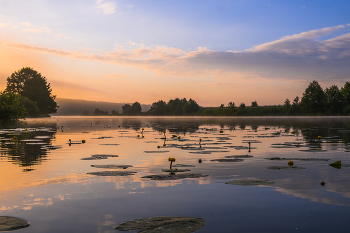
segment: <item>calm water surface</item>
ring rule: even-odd
[[[103,117],[99,118],[81,117],[53,117],[49,119],[29,119],[17,129],[0,129],[0,216],[13,216],[23,218],[30,222],[31,226],[20,232],[118,232],[113,227],[131,220],[161,216],[182,216],[203,218],[207,224],[197,232],[348,232],[350,228],[348,222],[350,215],[350,169],[346,165],[350,165],[350,118],[175,118]],[[143,176],[166,174],[160,170],[169,168],[169,157],[177,158],[175,164],[193,165],[188,173],[209,175],[205,177],[173,180],[152,180]],[[243,186],[224,184],[229,181],[241,179],[262,179],[274,182],[274,184],[262,186]],[[295,170],[275,170],[266,168],[273,166],[288,166],[288,160],[268,160],[272,157],[293,158],[294,165],[305,169]],[[134,171],[133,176],[99,176],[87,173],[103,171]],[[210,161],[236,155],[253,155],[240,162]],[[90,165],[133,165],[125,169],[102,169]],[[80,160],[97,154],[119,156],[98,160]],[[318,161],[294,160],[296,158],[329,159]],[[341,160],[342,166],[333,167],[328,164]]]

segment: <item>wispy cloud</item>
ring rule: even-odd
[[[297,79],[311,80],[316,79],[320,80],[333,79],[343,80],[348,79],[350,71],[350,33],[346,32],[350,25],[339,25],[339,26],[309,31],[294,35],[284,37],[278,40],[257,46],[251,49],[243,51],[228,51],[224,52],[214,51],[201,47],[194,51],[186,51],[175,48],[162,46],[150,47],[142,45],[134,49],[127,50],[115,48],[114,52],[93,53],[89,52],[69,51],[65,51],[19,44],[6,44],[10,47],[51,54],[76,59],[90,60],[121,65],[133,66],[152,71],[160,75],[179,76],[213,76],[220,80],[225,80],[250,79],[254,80],[258,78],[279,79],[283,78],[292,80]],[[319,40],[320,38],[331,34],[340,30],[346,30],[342,34],[326,40]],[[130,42],[131,45],[137,45],[136,43]]]
[[[104,2],[104,0],[97,0],[96,5],[96,7],[98,10],[99,11],[106,15],[115,13],[116,11],[117,6],[116,3],[112,2]]]
[[[29,32],[40,33],[51,33],[51,29],[46,27],[33,27],[31,28],[26,28],[21,30],[24,31]]]
[[[0,28],[10,27],[14,29],[18,27],[16,24],[6,23],[0,23]]]

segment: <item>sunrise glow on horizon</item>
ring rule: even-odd
[[[323,88],[336,84],[340,87],[350,80],[350,7],[350,1],[337,0],[331,2],[323,0],[295,1],[242,0],[232,1],[191,1],[89,0],[85,1],[9,0],[2,0],[0,4],[0,91],[6,88],[6,80],[13,72],[25,67],[31,67],[47,78],[57,98],[63,98],[126,103],[139,102],[143,104],[151,104],[159,100],[167,101],[176,98],[192,98],[201,106],[218,106],[232,101],[238,104],[244,102],[248,107],[253,100],[260,105],[275,105],[282,104],[286,98],[292,99],[296,96],[300,96],[311,81],[317,80]]]

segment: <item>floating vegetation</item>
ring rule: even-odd
[[[251,158],[255,156],[250,155],[234,155],[232,156],[225,156],[225,158]]]
[[[130,171],[104,171],[100,172],[94,172],[86,173],[90,175],[103,176],[124,176],[135,175],[133,174],[138,172]]]
[[[68,141],[70,142],[66,143],[67,144],[83,144],[82,141]]]
[[[187,217],[175,217],[171,216],[169,217],[155,217],[151,218],[139,219],[123,223],[114,228],[117,230],[124,231],[134,231],[143,230],[140,232],[146,233],[157,232],[180,233],[191,233],[199,230],[205,225],[205,221],[201,218]]]
[[[225,150],[228,148],[224,147],[203,147],[201,148],[206,149],[217,150],[215,149],[220,150]]]
[[[180,164],[175,164],[177,165],[173,165],[173,167],[196,167],[194,165],[190,165]]]
[[[186,146],[181,146],[180,149],[185,150],[206,150],[204,148],[200,147]]]
[[[241,162],[245,160],[243,159],[232,159],[226,158],[223,158],[219,159],[214,159],[209,161],[225,162]]]
[[[271,167],[266,167],[267,169],[276,170],[298,170],[305,169],[304,167],[294,166],[269,166]]]
[[[328,165],[331,166],[337,169],[341,169],[342,163],[341,165],[341,161],[338,161],[334,162]]]
[[[268,180],[251,179],[248,179],[244,180],[234,180],[226,182],[224,183],[226,184],[237,185],[250,186],[267,185],[271,185],[275,183]]]
[[[251,149],[249,150],[254,149],[258,149],[255,147],[250,147],[250,148],[246,146],[223,146],[229,148],[233,148],[237,150],[248,150]]]
[[[150,178],[152,180],[173,180],[189,178],[197,178],[206,177],[209,175],[204,175],[200,173],[179,173],[181,174],[177,174],[159,175],[150,175],[142,177],[140,178]]]
[[[159,150],[157,151],[144,151],[144,153],[166,153],[171,151],[165,151]]]
[[[229,140],[233,140],[231,138],[227,137],[217,137],[217,140],[222,140],[226,141]]]
[[[331,159],[314,158],[284,158],[276,157],[272,157],[270,158],[265,158],[263,159],[274,160],[293,160],[308,161],[327,161]]]
[[[253,143],[261,143],[261,141],[257,140],[242,140],[242,143],[250,143],[248,142]]]
[[[168,172],[172,173],[177,172],[187,172],[192,170],[186,169],[161,169],[162,172]]]
[[[145,143],[159,143],[156,141],[145,141]]]
[[[89,157],[83,158],[80,160],[93,160],[108,159],[110,157],[118,157],[118,155],[114,155],[102,154],[94,154],[96,155],[92,155]]]
[[[118,146],[120,144],[98,144],[101,145],[105,145],[110,146],[108,145],[113,146]]]
[[[111,138],[115,138],[111,136],[100,136],[102,137],[94,138],[90,138],[93,139],[102,139]]]
[[[63,147],[60,145],[45,145],[41,147],[41,149],[50,150],[62,149],[61,148]]]
[[[204,150],[202,151],[191,151],[188,153],[197,154],[206,154],[219,153],[230,152],[228,151],[211,151],[207,150],[209,151]]]
[[[26,221],[22,219],[14,217],[6,216],[0,216],[0,231],[9,231],[18,230],[29,226],[30,224]]]
[[[134,167],[131,165],[122,165],[111,164],[107,165],[91,165],[91,167],[99,168],[108,169],[126,169],[130,167]]]
[[[316,148],[311,148],[307,150],[299,150],[297,151],[308,152],[325,152],[328,150],[324,150]]]

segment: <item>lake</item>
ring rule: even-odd
[[[139,219],[168,216],[201,218],[202,224],[197,232],[348,232],[350,212],[350,117],[274,117],[228,118],[156,117],[59,117],[28,119],[17,128],[0,129],[0,216],[11,216],[24,219],[31,224],[20,232],[120,232],[114,228],[123,223]],[[192,225],[177,232],[191,232]],[[172,171],[162,171],[169,169],[172,162]],[[338,161],[342,164],[328,165]],[[168,158],[175,158],[171,163]]]

